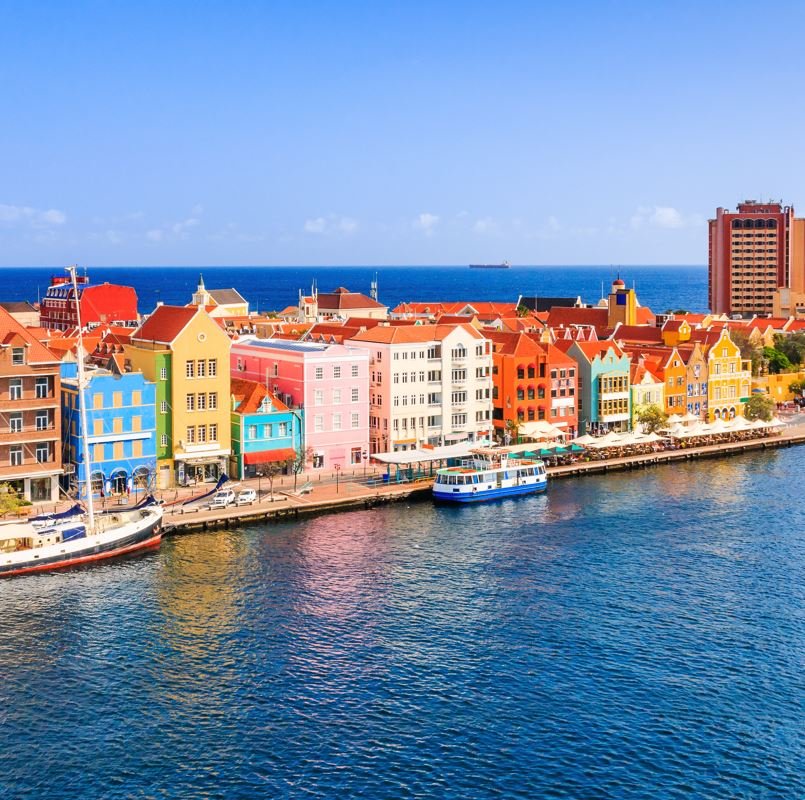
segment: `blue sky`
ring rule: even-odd
[[[706,220],[718,205],[731,206],[744,197],[776,198],[805,207],[805,179],[802,39],[805,3],[578,2],[552,3],[196,2],[0,2],[0,264],[451,264],[504,259],[523,264],[638,264],[705,263],[707,250]]]

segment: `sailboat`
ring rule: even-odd
[[[47,515],[26,521],[0,523],[0,577],[5,577],[64,568],[160,547],[163,509],[151,498],[130,509],[96,514],[90,484],[87,490],[86,514],[75,507],[59,515]],[[78,385],[82,431],[82,440],[87,479],[92,475],[84,392],[86,385],[82,331],[75,267],[68,268],[73,285],[79,335],[78,356]]]

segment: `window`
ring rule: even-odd
[[[314,376],[316,380],[323,380],[324,376],[324,372],[323,367],[316,367],[315,369]]]
[[[339,366],[334,366],[333,369],[333,378],[338,380],[341,376],[341,367]]]
[[[318,389],[314,391],[314,406],[320,406],[324,404],[324,394],[323,390]]]
[[[10,464],[12,466],[21,466],[23,462],[23,457],[22,446],[12,446],[9,448]]]
[[[197,362],[197,377],[201,378],[205,377],[206,371],[206,361],[202,359]]]
[[[207,440],[207,426],[203,425],[199,425],[197,428],[198,442],[201,443],[205,443]]]
[[[248,438],[253,440],[258,438],[257,427],[256,425],[248,425]]]
[[[351,389],[351,401],[354,402],[359,402],[359,388],[355,387]]]
[[[160,380],[167,380],[167,368],[165,367],[161,367],[159,373]]]
[[[461,427],[466,425],[467,421],[467,414],[452,414],[452,424],[453,428]]]
[[[355,378],[359,377],[359,367],[356,363],[351,366],[351,377]]]
[[[195,426],[188,426],[186,430],[186,444],[193,444],[195,441]]]
[[[334,389],[333,391],[332,400],[333,404],[337,405],[341,403],[341,389]]]
[[[24,348],[12,348],[12,365],[22,365],[25,363],[24,354]]]
[[[186,363],[186,378],[193,378],[195,375],[195,362],[189,359]]]
[[[355,429],[359,428],[360,422],[360,415],[357,413],[351,413],[351,428]]]
[[[208,425],[208,438],[210,442],[218,442],[218,425],[215,423]]]
[[[217,401],[217,392],[212,392],[208,394],[208,410],[217,410],[218,406]]]
[[[324,432],[324,419],[323,415],[316,415],[314,418],[314,432]]]
[[[316,453],[313,457],[312,462],[312,466],[317,469],[324,467],[324,455],[320,453]]]
[[[217,377],[217,359],[208,359],[207,364],[207,372],[209,377]]]
[[[286,422],[282,422],[277,424],[277,437],[286,437],[288,434],[288,426]]]
[[[22,431],[23,421],[22,413],[18,413],[10,414],[9,423],[9,428],[10,432],[15,433]]]
[[[48,461],[50,456],[50,447],[49,443],[40,443],[36,445],[36,460],[40,463],[44,463]]]
[[[245,368],[243,360],[239,357],[237,359],[237,371],[244,371]]]
[[[332,415],[332,430],[336,431],[340,431],[342,428],[342,416],[339,412]]]
[[[197,396],[197,410],[202,411],[206,410],[206,393],[199,393]]]
[[[195,395],[191,393],[186,395],[186,411],[195,411]]]
[[[362,452],[360,447],[352,448],[351,451],[350,462],[353,466],[361,463],[361,454]]]
[[[35,420],[36,430],[45,430],[49,428],[49,415],[47,411],[38,411]]]
[[[35,384],[35,398],[42,399],[48,397],[49,393],[49,379],[46,377],[37,377]]]
[[[163,447],[167,447],[168,443],[168,438],[166,434],[161,434],[160,439],[160,446]]]
[[[163,414],[167,414],[168,410],[168,403],[165,401],[161,401],[160,404],[160,413]]]

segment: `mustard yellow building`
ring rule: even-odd
[[[214,481],[224,473],[231,450],[230,405],[229,337],[203,308],[160,305],[132,336],[130,344],[124,346],[126,368],[139,371],[156,385],[157,486],[162,489],[191,482]]]
[[[744,404],[749,400],[751,389],[751,361],[742,358],[739,347],[731,340],[728,330],[725,328],[720,331],[707,332],[701,339],[706,350],[708,369],[708,421],[719,419],[729,419],[744,415]]]

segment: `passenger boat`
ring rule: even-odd
[[[459,503],[478,502],[510,496],[543,492],[547,487],[547,473],[542,460],[515,457],[506,448],[481,448],[471,451],[471,458],[462,460],[461,465],[438,469],[433,487],[434,500]]]
[[[161,541],[162,509],[152,497],[130,509],[95,514],[91,489],[87,494],[86,514],[77,505],[62,514],[40,516],[27,521],[0,523],[0,578],[73,566],[158,547]],[[79,317],[78,375],[83,451],[87,476],[92,474],[87,432],[86,405],[84,397],[86,382],[81,332],[81,322]],[[76,313],[79,314],[75,267],[70,267],[76,301]]]
[[[498,264],[470,264],[469,267],[475,269],[507,269],[511,266],[508,261],[504,261]]]

